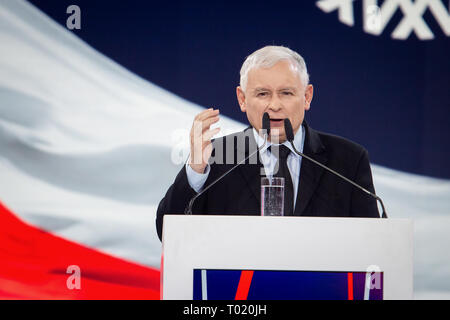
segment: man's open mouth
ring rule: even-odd
[[[284,125],[284,119],[282,119],[270,118],[270,123],[271,127],[280,127]]]

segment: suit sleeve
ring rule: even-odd
[[[167,192],[164,198],[160,202],[157,210],[156,219],[156,227],[158,236],[160,240],[162,240],[163,218],[164,214],[184,214],[184,211],[190,200],[196,193],[190,186],[188,180],[185,166],[183,166],[176,178],[174,182],[170,187]]]
[[[377,203],[375,199],[361,190],[357,188],[353,188],[352,194],[352,198],[351,209],[350,215],[354,217],[380,217],[378,210]],[[367,150],[363,149],[359,161],[354,181],[361,186],[375,194],[375,192],[369,159]]]

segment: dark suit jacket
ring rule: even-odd
[[[302,159],[300,173],[300,178],[294,215],[303,216],[342,217],[379,217],[376,201],[371,197],[340,178],[332,174],[306,159]],[[193,214],[236,215],[260,215],[261,210],[260,197],[261,163],[253,161],[254,165],[246,163],[237,168],[198,198],[193,207]],[[305,140],[303,152],[318,161],[357,183],[371,192],[375,192],[372,177],[367,150],[355,143],[337,136],[319,132],[311,128],[304,121],[305,131]],[[173,183],[160,203],[157,211],[156,224],[158,235],[161,240],[164,214],[183,214],[190,199],[197,193],[190,187],[184,165]],[[253,151],[252,146],[257,146],[250,126],[246,130],[213,141],[213,158],[219,148],[223,148],[225,155],[233,147],[227,147],[223,139],[238,139],[245,135],[249,137],[245,149],[246,156]],[[210,172],[205,187],[234,165],[211,163]],[[232,152],[236,153],[238,143],[234,143]]]

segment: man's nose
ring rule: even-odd
[[[270,100],[269,105],[269,109],[273,111],[280,111],[278,110],[282,109],[282,104],[280,100],[278,97],[274,97]]]

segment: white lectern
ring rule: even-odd
[[[400,219],[285,217],[181,215],[164,215],[161,299],[357,299],[413,299],[413,229],[411,220]]]

